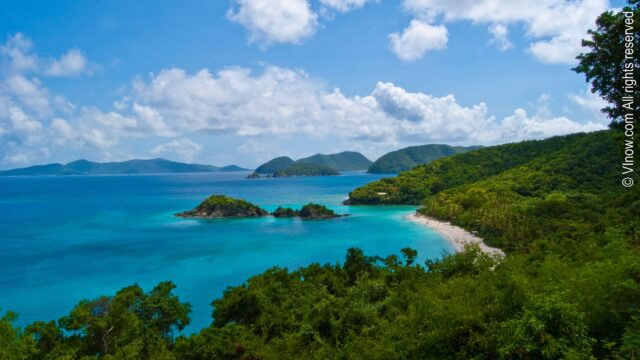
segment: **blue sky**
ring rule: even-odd
[[[487,145],[604,128],[608,121],[597,111],[604,103],[590,93],[582,75],[572,72],[581,39],[599,12],[622,5],[621,1],[591,0],[543,0],[533,3],[522,0],[467,0],[455,2],[440,0],[326,0],[90,1],[28,1],[0,2],[0,169],[40,163],[66,162],[81,158],[102,161],[157,157],[221,165],[232,163],[250,167],[277,155],[301,156],[354,149],[374,158],[389,150],[416,144],[438,143]]]

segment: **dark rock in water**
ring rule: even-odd
[[[250,179],[261,178],[261,175],[259,174],[260,173],[254,172],[249,175],[246,177]]]
[[[261,208],[253,204],[243,200],[237,199],[222,195],[212,195],[192,210],[176,214],[176,216],[187,218],[200,218],[204,219],[225,218],[239,218],[262,217],[267,216],[268,212]]]
[[[326,206],[318,204],[310,203],[301,208],[298,212],[298,216],[302,219],[326,219],[339,217],[344,216],[335,213],[334,211],[329,209]]]
[[[293,209],[289,208],[278,207],[272,214],[274,217],[281,218],[286,218],[297,217],[298,215],[298,211]]]

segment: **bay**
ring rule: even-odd
[[[407,206],[345,206],[341,204],[350,190],[382,177],[363,173],[349,173],[339,176],[266,179],[246,179],[247,173],[221,173],[103,176],[13,177],[0,178],[0,309],[19,313],[19,326],[38,320],[53,320],[68,313],[80,300],[113,294],[122,287],[137,283],[147,291],[160,281],[171,280],[177,285],[176,294],[193,305],[192,322],[186,332],[197,331],[211,323],[211,301],[221,296],[225,287],[240,285],[250,277],[274,266],[292,269],[315,262],[324,263],[342,262],[348,247],[362,248],[367,255],[399,255],[403,246],[418,249],[420,262],[452,251],[451,246],[437,233],[404,218],[416,208]],[[350,213],[349,217],[319,221],[268,218],[252,219],[197,220],[176,218],[173,214],[192,208],[210,194],[223,194],[248,200],[270,211],[279,206],[300,207],[309,202],[321,203],[340,213]]]

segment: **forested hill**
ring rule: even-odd
[[[294,160],[286,156],[282,156],[273,159],[259,166],[255,169],[255,173],[260,174],[272,174],[277,171],[282,170],[290,166],[294,163]]]
[[[318,176],[339,175],[339,171],[347,171],[366,170],[372,162],[358,152],[345,151],[340,153],[326,155],[322,154],[318,154],[295,161],[288,157],[284,156],[275,158],[259,166],[249,178],[258,178],[265,175],[269,177],[313,176]]]
[[[234,165],[219,167],[209,165],[180,163],[160,158],[147,160],[135,159],[129,161],[101,163],[85,160],[79,160],[68,163],[64,165],[56,163],[9,170],[4,171],[0,171],[0,176],[25,176],[48,175],[93,175],[116,174],[135,174],[168,173],[203,172],[238,171],[249,171]]]
[[[604,141],[611,144],[609,132],[604,131],[588,134],[576,134],[565,136],[558,136],[544,140],[526,141],[484,148],[470,152],[439,159],[428,164],[419,166],[401,173],[396,177],[382,179],[350,192],[348,203],[353,204],[412,204],[417,205],[426,198],[443,190],[478,181],[497,175],[512,168],[543,158],[553,158],[556,154],[567,151],[574,146],[583,146],[579,151],[587,150],[590,141]],[[610,154],[615,151],[616,147],[611,146],[608,152]],[[611,162],[609,166],[618,166]],[[611,169],[615,173],[617,169]],[[601,169],[598,173],[605,170]]]
[[[337,172],[346,171],[366,170],[373,163],[363,155],[357,152],[346,151],[339,153],[326,155],[322,154],[318,154],[297,160],[297,162],[314,164],[330,168]]]
[[[368,169],[368,173],[399,173],[410,169],[416,166],[426,164],[434,160],[447,156],[465,152],[482,148],[481,146],[472,146],[468,147],[456,146],[452,146],[441,144],[430,144],[426,145],[409,147],[387,153],[375,161]]]

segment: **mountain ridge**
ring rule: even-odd
[[[370,165],[367,171],[369,173],[399,173],[410,169],[416,166],[426,164],[443,157],[457,154],[482,148],[484,146],[470,146],[466,147],[460,146],[453,146],[445,144],[427,144],[425,145],[411,146],[389,152],[383,155]]]
[[[221,167],[210,165],[182,163],[160,158],[152,159],[135,159],[119,162],[109,162],[103,163],[95,162],[84,159],[75,160],[66,164],[55,163],[25,167],[0,171],[0,176],[37,176],[80,175],[108,175],[131,174],[167,173],[212,172],[248,171],[250,170],[233,165]]]

